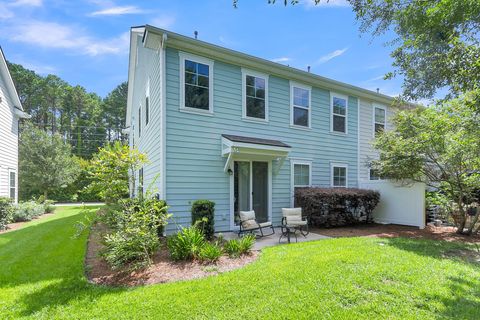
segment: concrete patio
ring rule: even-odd
[[[283,236],[280,242],[279,241],[281,234],[281,227],[275,227],[275,233],[271,235],[262,237],[257,237],[253,250],[260,250],[267,247],[284,244],[288,244],[287,236]],[[291,236],[291,243],[312,241],[326,239],[331,238],[317,233],[311,232],[305,237],[297,231],[297,240],[293,234]],[[224,232],[223,235],[225,240],[238,239],[238,232]],[[266,234],[271,230],[265,230]]]

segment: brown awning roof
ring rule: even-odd
[[[261,138],[249,137],[233,135],[222,134],[222,138],[223,137],[233,142],[248,143],[262,145],[291,148],[292,147],[278,140],[265,139]]]

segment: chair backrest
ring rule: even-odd
[[[256,212],[252,210],[250,211],[240,211],[239,214],[240,219],[242,226],[243,227],[247,229],[251,228],[258,227],[258,225],[256,221],[255,213]]]
[[[302,219],[302,208],[300,207],[298,208],[282,208],[282,213],[283,217],[287,218],[291,218],[296,219],[294,218]]]

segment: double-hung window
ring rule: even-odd
[[[291,206],[294,206],[294,202],[295,188],[300,187],[308,187],[312,185],[312,162],[304,160],[292,160],[291,165]]]
[[[140,168],[138,172],[139,179],[138,192],[138,196],[141,197],[143,196],[143,191],[144,191],[143,187],[144,183],[144,172],[143,168]]]
[[[335,133],[347,133],[347,125],[348,103],[348,98],[345,96],[337,94],[331,94],[331,131]]]
[[[334,187],[347,187],[348,166],[344,164],[340,164],[332,163],[331,166],[331,186]]]
[[[14,202],[16,199],[16,172],[14,171],[9,171],[9,196]]]
[[[291,88],[290,92],[291,100],[291,125],[309,128],[311,125],[310,119],[311,117],[311,89],[312,88],[291,83]]]
[[[248,119],[268,121],[268,76],[253,72],[242,70],[243,76],[243,117]]]
[[[386,112],[385,108],[384,108],[376,106],[374,108],[374,135],[377,136],[385,130],[386,122]]]
[[[142,127],[141,118],[141,111],[142,109],[140,104],[138,111],[138,136],[140,139],[141,135],[141,125]]]
[[[213,113],[213,61],[204,58],[191,55],[184,53],[180,53],[180,68],[181,96],[180,109],[204,113]]]

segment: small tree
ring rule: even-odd
[[[468,207],[476,197],[476,191],[480,184],[480,119],[478,111],[480,108],[476,105],[480,92],[471,92],[464,96],[430,108],[399,112],[393,119],[395,129],[384,133],[375,141],[374,146],[380,151],[380,159],[373,162],[373,167],[382,175],[395,180],[423,182],[432,187],[441,189],[443,194],[447,197],[451,204],[452,216],[457,227],[457,232],[470,234],[478,231],[479,227],[477,223],[479,216],[478,212],[473,216],[469,216]]]
[[[128,145],[123,145],[119,141],[99,149],[98,153],[94,155],[89,168],[89,173],[92,181],[88,188],[98,191],[101,197],[108,203],[114,203],[123,198],[128,197],[130,184],[135,191],[135,172],[143,166],[147,161],[147,156],[136,149],[130,149]]]
[[[79,166],[71,154],[71,147],[63,141],[62,137],[58,134],[52,134],[28,124],[23,127],[20,137],[19,154],[19,173],[20,188],[27,188],[43,194],[46,200],[50,191],[67,185],[74,181],[79,171]]]

